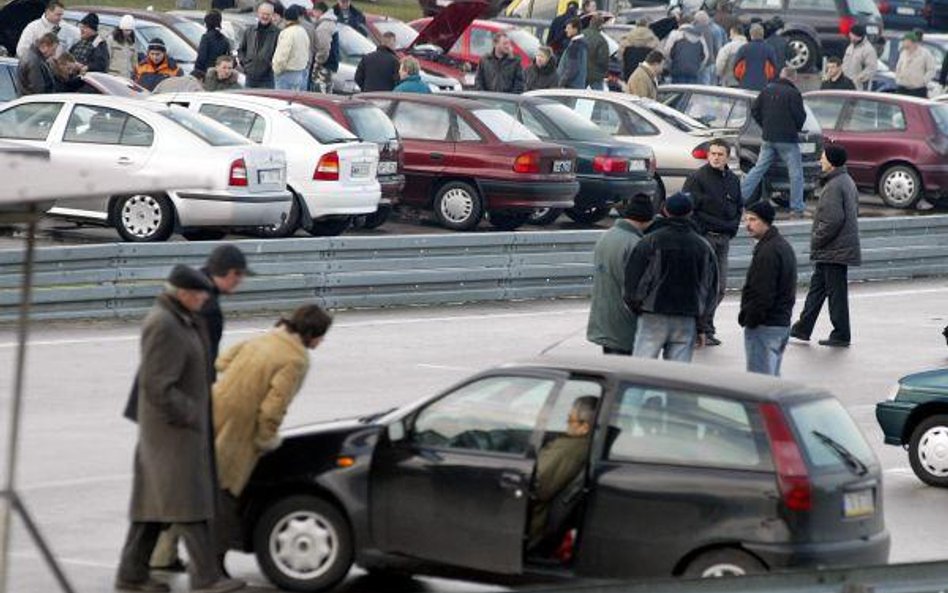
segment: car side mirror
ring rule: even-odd
[[[400,419],[388,425],[387,430],[389,440],[393,443],[402,441],[406,438],[407,432],[405,424],[403,419]]]

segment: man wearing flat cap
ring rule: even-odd
[[[705,335],[698,330],[698,322],[716,303],[718,291],[718,273],[715,253],[706,239],[699,235],[690,219],[694,203],[689,195],[679,192],[666,199],[662,217],[653,222],[644,237],[633,250],[627,267],[624,300],[638,316],[633,355],[637,357],[656,358],[661,354],[665,360],[690,362],[696,345],[700,347],[705,345]]]
[[[797,280],[796,256],[792,248],[773,224],[776,212],[769,201],[761,200],[749,206],[745,212],[745,227],[749,235],[757,241],[742,291],[738,322],[744,329],[746,369],[750,372],[779,376],[783,354],[789,339],[792,310],[794,306]]]
[[[208,338],[196,314],[206,303],[214,286],[202,272],[177,264],[169,275],[165,288],[143,323],[139,377],[138,422],[138,443],[135,455],[130,514],[131,523],[122,552],[116,583],[117,590],[160,592],[170,590],[168,586],[151,578],[149,574],[149,559],[162,529],[173,528],[184,539],[191,562],[191,591],[220,593],[241,589],[244,583],[223,578],[216,560],[209,524],[214,515],[213,451],[209,430]]]

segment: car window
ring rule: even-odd
[[[404,22],[394,19],[381,19],[374,22],[374,26],[381,35],[387,32],[395,33],[396,39],[396,49],[402,49],[406,48],[418,37],[418,32]]]
[[[18,98],[18,93],[14,81],[13,75],[14,69],[0,66],[0,103],[12,100]]]
[[[253,111],[223,105],[205,104],[199,108],[199,113],[212,119],[222,124],[233,131],[257,143],[262,141],[265,129],[265,121],[258,125],[258,121],[264,119]]]
[[[611,141],[611,136],[590,121],[564,105],[556,103],[544,103],[537,106],[537,110],[545,116],[562,132],[564,137],[573,140],[594,142],[599,141]]]
[[[765,437],[752,417],[751,410],[742,402],[704,394],[626,384],[621,390],[621,396],[610,416],[605,457],[610,460],[663,463],[681,465],[703,465],[742,468],[759,468],[766,463],[767,456],[761,454]]]
[[[788,10],[799,10],[835,12],[838,11],[835,0],[788,0]]]
[[[520,114],[520,121],[533,133],[539,138],[544,140],[552,138],[550,134],[536,116],[533,115],[529,109],[521,109]]]
[[[462,117],[458,116],[457,119],[457,138],[459,142],[478,142],[483,140],[480,136]]]
[[[185,129],[205,142],[213,146],[231,146],[249,144],[250,142],[246,137],[236,133],[225,126],[205,117],[196,114],[183,107],[172,106],[165,110],[158,111],[159,115],[164,117]]]
[[[906,130],[906,120],[902,108],[897,104],[883,101],[863,100],[856,100],[850,114],[842,129],[847,131],[862,132],[872,132],[888,130]]]
[[[601,400],[603,389],[602,385],[596,380],[578,377],[574,377],[564,383],[550,412],[545,428],[545,433],[566,433],[569,414],[574,402],[577,398],[591,396]]]
[[[314,138],[319,142],[323,144],[345,141],[353,141],[358,140],[357,136],[329,117],[305,107],[290,108],[286,113],[291,119],[302,127]]]
[[[611,135],[618,133],[621,128],[622,120],[616,108],[609,102],[583,98],[578,98],[575,102],[573,109],[577,113],[592,122],[603,131]]]
[[[935,123],[938,129],[942,135],[948,135],[948,104],[941,104],[937,105],[933,105],[930,110]]]
[[[659,90],[657,97],[658,101],[675,109],[681,110],[686,95],[680,92],[672,91],[665,91]]]
[[[483,56],[492,50],[493,43],[492,40],[492,32],[488,30],[476,27],[469,27],[470,43],[470,54],[477,56]],[[456,48],[452,48],[453,53]]]
[[[531,59],[535,57],[541,45],[540,40],[533,34],[526,30],[519,28],[515,28],[507,31],[510,40],[517,46]]]
[[[197,51],[178,35],[163,25],[155,23],[146,23],[141,20],[137,20],[135,34],[139,41],[143,41],[146,46],[147,41],[156,38],[160,38],[164,41],[169,56],[179,62],[192,62],[196,61],[197,55]]]
[[[28,140],[38,140],[43,141],[47,139],[49,132],[62,108],[62,103],[28,103],[18,105],[0,112],[0,137],[4,138]]]
[[[346,109],[346,114],[356,135],[364,140],[377,143],[386,143],[399,137],[392,122],[382,110],[373,106],[365,105]]]
[[[716,127],[725,127],[735,102],[731,98],[721,96],[701,94],[693,94],[683,112],[693,118],[709,126]]]
[[[344,58],[348,57],[357,63],[360,58],[365,55],[374,52],[377,47],[364,36],[348,25],[340,24],[337,27],[340,55]]]
[[[400,136],[407,139],[446,141],[449,135],[451,114],[448,108],[404,101],[397,105],[394,116],[392,120]]]
[[[811,109],[820,125],[824,129],[835,129],[837,125],[839,118],[845,104],[845,99],[836,99],[823,97],[817,98],[808,98],[806,102],[807,106]]]
[[[420,446],[485,451],[523,455],[528,451],[531,436],[537,424],[541,412],[556,384],[554,380],[519,376],[503,376],[480,379],[463,386],[422,409],[414,421],[411,433],[411,441]]]
[[[150,126],[122,111],[105,107],[86,105],[76,105],[70,115],[63,138],[63,142],[139,146],[150,146],[153,141],[153,132]]]
[[[875,458],[865,438],[840,402],[833,398],[825,398],[791,406],[788,411],[811,466],[818,468],[838,468],[845,464],[836,445],[840,445],[865,464],[875,463]],[[824,437],[829,437],[834,443],[829,442]]]
[[[730,114],[726,122],[725,127],[737,129],[741,129],[746,124],[749,110],[749,101],[736,101]]]
[[[656,101],[648,100],[641,100],[640,105],[646,109],[652,114],[662,119],[667,123],[684,132],[690,132],[707,129],[708,126],[697,120],[665,105]]]
[[[522,124],[512,117],[500,109],[477,109],[470,112],[502,142],[527,141],[538,140],[537,136]]]

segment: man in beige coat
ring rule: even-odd
[[[647,55],[645,59],[636,69],[629,78],[627,85],[627,92],[634,95],[655,100],[657,97],[657,79],[663,68],[664,56],[660,51],[654,50]]]
[[[923,98],[928,98],[927,84],[934,79],[937,71],[937,65],[931,52],[919,43],[918,36],[912,31],[903,36],[901,49],[895,71],[896,78],[897,92],[901,94]]]
[[[302,91],[306,90],[311,51],[309,33],[299,24],[303,14],[303,9],[298,5],[292,5],[283,13],[286,24],[285,28],[280,32],[272,61],[272,67],[275,77],[275,89]]]
[[[865,26],[857,24],[852,26],[849,34],[850,42],[845,51],[842,64],[843,72],[845,76],[852,80],[858,90],[865,90],[878,69],[878,57],[875,49],[868,39]]]

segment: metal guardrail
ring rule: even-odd
[[[588,296],[592,274],[592,249],[603,231],[546,231],[381,237],[347,237],[239,241],[257,275],[246,280],[239,293],[224,300],[224,308],[231,311],[281,311],[312,301],[330,308],[375,307]],[[115,243],[87,246],[51,246],[36,250],[33,317],[39,319],[120,318],[141,316],[148,310],[171,266],[179,262],[199,267],[216,242],[177,242],[156,244]],[[850,280],[885,280],[948,274],[948,215],[860,220],[864,265],[850,270]],[[21,280],[23,250],[0,250],[0,322],[14,319]],[[779,227],[797,251],[802,282],[809,278],[809,222],[780,223]],[[753,242],[742,234],[732,243],[728,284],[732,289],[741,287],[752,254]]]

